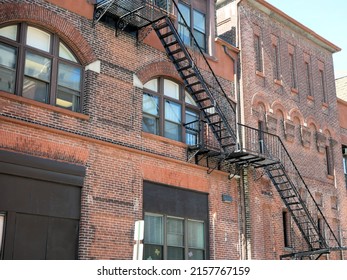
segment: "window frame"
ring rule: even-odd
[[[264,73],[263,57],[263,53],[262,40],[260,34],[253,33],[255,34],[253,36],[254,40],[255,58],[255,67],[256,71],[260,73]]]
[[[149,82],[155,79],[157,80],[157,92],[147,88],[143,87],[143,95],[148,95],[156,97],[158,101],[158,115],[152,115],[144,111],[144,107],[142,107],[142,131],[164,137],[191,145],[190,143],[187,143],[186,138],[188,134],[190,134],[184,126],[186,122],[187,116],[187,112],[191,112],[196,114],[198,122],[201,120],[201,112],[197,106],[187,103],[185,97],[188,93],[183,85],[179,83],[174,80],[167,77],[159,76],[161,77],[156,77],[148,81]],[[166,119],[165,115],[166,111],[165,110],[167,102],[171,102],[180,106],[181,112],[181,121],[179,124],[172,121]],[[180,136],[178,140],[165,136],[165,123],[167,122],[173,123],[178,125],[180,129]],[[157,133],[153,133],[144,129],[143,123],[144,117],[146,115],[151,117],[155,117],[158,123]],[[176,99],[165,94],[165,80],[170,81],[178,85],[178,91],[179,97],[180,98]],[[201,136],[201,133],[196,135],[196,143],[192,144],[194,145],[198,144]]]
[[[6,217],[6,213],[2,212],[0,212],[0,219],[2,220],[0,224],[0,261],[3,257],[3,252],[5,236]]]
[[[204,53],[208,53],[209,51],[208,45],[209,37],[209,30],[207,22],[208,15],[208,11],[202,11],[201,9],[197,8],[194,0],[192,0],[189,4],[183,1],[178,1],[178,8],[181,10],[179,6],[181,5],[184,6],[189,9],[189,22],[187,22],[187,24],[190,30],[189,35],[189,41],[190,41],[188,46],[192,47],[196,46],[191,35],[192,33],[197,41],[198,41],[195,35],[195,32],[199,32],[199,34],[203,34],[204,40],[204,46],[199,46]],[[204,16],[204,33],[199,30],[195,28],[195,19],[194,12],[196,12]],[[184,29],[185,27],[184,21],[180,21],[180,15],[178,12],[177,19],[177,23],[178,33],[182,39],[183,42],[183,39],[180,34],[180,27],[182,24]]]
[[[163,252],[162,253],[162,260],[168,260],[168,247],[183,248],[183,260],[190,260],[189,251],[191,249],[195,250],[199,250],[203,252],[203,260],[207,259],[206,237],[206,233],[207,229],[205,221],[200,220],[192,219],[185,217],[179,217],[170,215],[154,213],[150,212],[144,212],[144,221],[146,215],[156,217],[162,217],[162,224],[163,228],[160,230],[163,234],[162,239],[163,240],[162,244],[154,244],[154,245],[162,247]],[[184,221],[183,222],[183,246],[174,246],[168,244],[168,220],[173,219]],[[197,222],[203,224],[203,230],[202,234],[203,242],[204,243],[203,248],[195,248],[191,247],[189,243],[188,236],[189,235],[188,230],[189,222]],[[147,243],[145,234],[143,243],[145,248],[147,244],[148,245],[153,245],[153,243]],[[143,259],[146,260],[145,251],[144,247],[144,254]],[[145,233],[146,231],[146,222],[145,224]]]
[[[25,98],[39,104],[45,104],[50,105],[72,112],[83,113],[83,107],[84,77],[85,76],[84,69],[78,58],[68,45],[55,33],[36,25],[25,22],[18,22],[1,25],[0,29],[9,26],[17,26],[17,37],[15,41],[0,35],[0,44],[3,45],[8,46],[16,50],[16,63],[14,83],[14,88],[13,92],[4,90],[1,91]],[[25,79],[33,79],[40,82],[41,80],[25,73],[27,57],[28,53],[39,56],[41,58],[47,58],[50,62],[49,78],[46,82],[47,86],[47,99],[44,103],[34,98],[26,97],[25,92],[24,83]],[[58,98],[59,87],[58,80],[59,66],[61,63],[70,67],[78,68],[80,70],[79,83],[79,91],[74,90],[66,87],[69,91],[78,92],[77,96],[79,100],[78,102],[72,102],[71,109],[60,105],[58,105]],[[27,44],[28,31],[30,27],[46,33],[50,36],[50,43],[48,52]],[[60,56],[59,52],[60,42],[69,51],[75,60],[73,61]],[[72,93],[68,93],[73,100],[75,94]],[[72,107],[77,106],[76,110]]]

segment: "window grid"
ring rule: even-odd
[[[145,225],[144,248],[144,260],[161,259],[170,259],[174,260],[185,259],[205,259],[206,250],[205,233],[205,226],[203,221],[194,220],[185,218],[149,213],[145,213]],[[151,219],[161,219],[162,223],[160,225],[151,222]],[[162,235],[162,239],[158,238],[154,241],[152,235],[158,235]]]

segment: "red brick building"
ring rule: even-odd
[[[306,40],[303,34],[312,32],[262,1],[241,1],[238,13],[242,28],[229,26],[231,31],[224,36],[215,36],[215,1],[85,1],[32,0],[23,2],[0,0],[0,251],[2,259],[132,259],[133,253],[135,220],[145,220],[143,259],[277,259],[282,255],[306,251],[310,253],[289,257],[324,256],[342,258],[340,251],[327,255],[331,247],[337,247],[335,235],[347,228],[342,218],[345,213],[345,194],[340,141],[338,130],[331,54],[339,49],[316,34]],[[306,243],[294,223],[270,180],[285,175],[274,172],[274,167],[282,164],[277,153],[274,158],[269,152],[277,138],[265,132],[277,133],[288,149],[323,212],[311,213],[298,211],[315,226],[304,228],[313,235]],[[295,66],[297,87],[292,90],[288,84],[291,76],[284,58],[298,49]],[[304,93],[300,60],[309,62],[312,95]],[[273,82],[270,45],[280,46],[278,62],[277,79]],[[256,70],[254,42],[264,42],[262,57],[257,60],[263,68]],[[287,24],[277,23],[265,13],[270,10],[279,14]],[[299,190],[305,193],[308,189],[294,186],[295,202],[303,203]],[[263,19],[254,29],[249,18]],[[262,130],[237,126],[236,121]],[[320,92],[318,82],[324,80],[324,92]],[[293,234],[298,234],[299,245],[293,241]],[[290,36],[292,49],[284,43]],[[270,36],[272,25],[277,32]],[[233,30],[242,35],[233,37]],[[309,58],[300,51],[305,48]],[[268,37],[259,37],[262,31]],[[325,94],[322,103],[319,94]],[[242,52],[235,48],[237,42]],[[249,32],[255,29],[258,35]]]

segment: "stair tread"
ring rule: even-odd
[[[160,38],[164,39],[165,38],[174,34],[172,31],[170,31],[166,33],[160,35]]]

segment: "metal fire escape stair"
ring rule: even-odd
[[[229,147],[234,147],[236,144],[236,135],[232,125],[230,123],[216,99],[216,94],[218,94],[220,99],[224,93],[225,97],[227,100],[226,94],[221,90],[218,92],[213,89],[205,79],[186,47],[173,23],[169,17],[166,17],[158,23],[154,23],[153,27],[159,38],[170,60],[171,60],[185,84],[187,90],[193,98],[203,115],[205,121],[208,125],[225,154],[229,153],[230,151]],[[230,105],[229,110],[235,113],[235,109]],[[196,44],[196,48],[200,49],[198,45]]]
[[[282,256],[282,258],[302,258],[329,253],[331,251],[344,249],[331,228],[279,137],[241,124],[237,125],[235,107],[219,82],[188,26],[175,1],[171,1],[189,32],[192,39],[195,50],[188,50],[174,24],[170,18],[170,14],[161,8],[168,8],[167,2],[148,0],[102,0],[96,5],[94,21],[98,21],[107,12],[111,13],[117,20],[116,30],[122,21],[135,26],[140,29],[151,25],[155,31],[172,63],[185,84],[187,90],[193,98],[203,115],[202,123],[208,126],[219,146],[208,157],[215,157],[217,162],[241,167],[250,166],[257,168],[263,168],[271,180],[292,217],[307,246],[295,249],[293,253]],[[188,150],[193,151],[191,158],[199,154],[208,153],[210,148],[206,148],[206,143],[201,143],[195,147],[189,147]],[[305,189],[308,193],[308,201],[304,201],[300,194],[299,189]],[[196,130],[186,123],[186,129]],[[317,220],[318,214],[322,224],[318,225]],[[237,142],[236,130],[238,132],[240,143]],[[194,55],[197,50],[200,62]],[[203,71],[199,66],[204,64]]]

